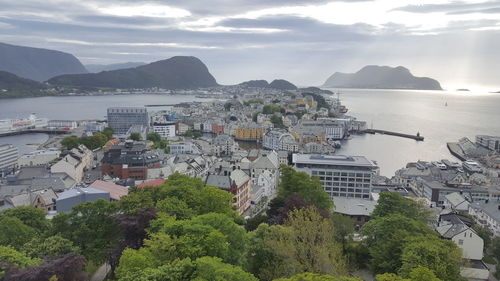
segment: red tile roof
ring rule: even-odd
[[[120,200],[121,197],[127,195],[128,193],[128,188],[123,186],[112,183],[99,180],[97,180],[89,186],[89,187],[100,190],[105,191],[110,193],[110,198],[114,200]]]
[[[148,181],[142,183],[142,184],[137,185],[138,188],[143,188],[147,186],[150,186],[155,187],[162,184],[166,182],[166,180],[164,179],[156,179]]]

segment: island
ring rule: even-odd
[[[337,72],[330,76],[322,86],[326,88],[350,88],[373,89],[401,89],[424,90],[442,90],[440,83],[436,80],[426,77],[414,77],[407,68],[401,66],[395,67],[370,65],[364,67],[356,73],[343,73]]]

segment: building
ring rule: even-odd
[[[498,200],[482,200],[469,204],[469,214],[474,217],[477,223],[482,226],[488,228],[492,231],[495,236],[500,236],[500,209]]]
[[[175,123],[160,123],[156,122],[154,123],[153,124],[153,132],[159,134],[162,138],[175,137],[176,133]]]
[[[235,133],[235,139],[242,140],[246,140],[253,141],[262,140],[262,138],[264,134],[264,127],[258,124],[252,123],[245,123],[236,128]]]
[[[99,199],[103,199],[109,202],[110,198],[109,192],[99,190],[92,188],[75,188],[66,191],[60,194],[56,201],[56,209],[58,213],[65,212],[71,212],[72,208],[77,205],[88,202],[94,202]]]
[[[233,154],[238,149],[238,145],[234,140],[233,138],[228,135],[222,134],[220,135],[219,135],[214,139],[212,147],[212,151],[213,155],[220,156],[229,156]]]
[[[311,176],[317,176],[323,183],[324,190],[332,197],[348,197],[355,198],[370,199],[370,195],[372,186],[372,180],[377,167],[373,162],[362,156],[336,156],[308,154],[292,154],[292,162],[296,170],[305,172]]]
[[[476,136],[476,143],[479,145],[489,149],[498,152],[496,153],[500,153],[500,137],[496,136],[497,137],[493,136],[480,135]]]
[[[68,130],[70,129],[74,129],[78,127],[78,123],[76,121],[70,120],[51,120],[49,121],[48,122],[48,126],[46,126],[50,129],[64,129]]]
[[[102,160],[101,171],[103,174],[122,179],[126,179],[143,180],[147,179],[147,170],[151,168],[159,168],[161,165],[161,161],[158,154],[151,151],[145,144],[140,142],[126,141],[125,143],[113,146],[106,152],[105,152]]]
[[[201,154],[200,150],[196,144],[192,142],[176,142],[174,143],[169,143],[168,146],[170,150],[170,154]]]
[[[35,166],[46,165],[58,158],[61,152],[58,150],[38,150],[22,156],[18,159],[18,165],[19,167],[28,166]]]
[[[106,124],[101,122],[89,122],[85,124],[85,131],[91,134],[99,132],[101,132],[106,128]]]
[[[24,206],[32,206],[41,209],[45,211],[51,211],[55,209],[54,203],[58,197],[54,191],[55,190],[49,189],[40,190],[18,194],[11,196],[11,195],[3,197],[4,206],[0,209],[12,208]]]
[[[457,192],[454,192],[449,194],[445,195],[445,203],[444,205],[454,211],[463,211],[468,212],[469,207],[470,203],[466,200],[464,196],[463,196]]]
[[[85,171],[91,168],[93,163],[93,152],[88,149],[83,145],[79,145],[77,148],[73,148],[69,153],[51,167],[51,174],[60,173],[65,173],[77,182],[81,182],[83,180]]]
[[[369,200],[354,198],[348,198],[334,197],[333,200],[335,208],[335,212],[349,217],[351,218],[356,229],[358,229],[370,220],[372,213],[376,206],[377,202],[373,200]]]
[[[0,145],[0,168],[7,168],[16,166],[18,158],[18,148],[12,145],[8,144],[2,144],[4,145]]]
[[[287,132],[283,130],[269,130],[263,137],[263,144],[262,142],[263,147],[272,150],[276,150],[276,151],[280,150],[294,152],[298,152],[299,145],[293,136]]]
[[[246,173],[239,169],[231,171],[225,171],[221,174],[209,174],[206,179],[205,184],[210,186],[214,186],[222,189],[232,193],[234,197],[234,203],[237,211],[241,215],[250,208],[251,198],[252,183],[250,177]]]
[[[108,126],[112,128],[117,135],[122,135],[127,133],[131,126],[136,125],[141,125],[145,127],[149,127],[149,116],[146,108],[142,107],[114,107],[112,108],[108,108],[107,112],[107,116]]]
[[[179,123],[181,122],[177,123],[177,132],[179,135],[183,135],[190,129],[189,125],[188,125],[184,123]]]
[[[110,200],[116,201],[120,201],[121,197],[128,195],[128,188],[124,186],[118,185],[114,183],[97,180],[88,187],[92,188],[106,192],[108,192],[110,196]]]

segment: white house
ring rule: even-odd
[[[462,249],[462,256],[464,259],[477,260],[482,260],[483,256],[484,241],[470,226],[471,221],[467,218],[454,213],[440,215],[438,226],[435,228],[442,238],[452,240],[458,247]]]
[[[65,173],[77,182],[81,182],[83,180],[85,171],[92,167],[93,159],[93,154],[94,153],[81,144],[78,148],[74,148],[65,156],[51,167],[51,173]]]

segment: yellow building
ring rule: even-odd
[[[250,123],[248,124],[243,124],[236,128],[235,133],[235,139],[244,140],[261,140],[264,134],[264,128],[256,124]]]
[[[297,99],[291,102],[292,104],[296,104],[298,105],[302,104],[306,104],[311,108],[316,108],[317,106],[317,102],[310,96],[306,96],[305,98],[301,99]]]

